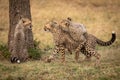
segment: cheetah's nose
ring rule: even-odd
[[[32,30],[32,25],[33,27],[32,23],[29,27],[29,30]]]
[[[30,30],[32,30],[32,26],[34,25],[31,25],[30,28]]]

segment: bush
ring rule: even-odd
[[[0,51],[3,53],[1,54],[4,58],[9,59],[10,57],[10,53],[6,44],[0,43]]]
[[[42,51],[40,49],[32,48],[28,50],[29,55],[31,59],[40,59],[41,57],[41,55]]]
[[[38,42],[36,38],[34,41],[34,46],[37,50],[38,49],[41,42],[39,40]]]
[[[29,49],[28,52],[31,59],[36,59],[37,60],[41,58],[41,54],[43,54],[45,52],[43,51],[39,48],[40,42],[41,41],[37,41],[35,38],[34,43],[34,48]]]
[[[28,52],[31,59],[36,59],[36,60],[41,58],[41,54],[43,54],[45,52],[43,51],[39,48],[40,42],[41,41],[34,40],[34,48],[28,49]],[[10,55],[11,55],[8,49],[8,46],[6,44],[2,43],[0,43],[0,51],[2,56],[7,59],[10,59]]]

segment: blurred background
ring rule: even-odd
[[[32,17],[33,31],[34,39],[41,42],[39,46],[40,46],[41,49],[48,47],[46,46],[53,47],[53,41],[51,33],[45,32],[43,28],[47,21],[47,20],[51,20],[54,19],[58,21],[65,18],[70,17],[72,18],[74,22],[78,22],[83,24],[86,26],[88,33],[90,33],[94,35],[100,39],[106,41],[110,39],[111,37],[111,32],[114,31],[117,33],[117,38],[116,42],[111,46],[114,46],[119,47],[120,45],[120,7],[120,0],[31,0],[31,11]],[[9,4],[8,0],[0,0],[0,42],[7,43],[8,38],[9,24]]]
[[[53,39],[51,33],[47,32],[45,32],[43,28],[47,21],[50,20],[54,19],[58,21],[65,18],[70,17],[72,18],[74,22],[78,22],[83,24],[86,26],[88,33],[90,33],[94,35],[100,39],[106,41],[110,39],[111,37],[111,31],[115,31],[117,35],[117,39],[116,40],[111,46],[105,47],[97,47],[97,51],[101,54],[101,63],[99,67],[97,68],[93,65],[96,59],[93,56],[92,61],[84,61],[85,56],[81,54],[80,57],[80,62],[78,63],[75,62],[74,55],[66,54],[66,61],[65,65],[61,64],[61,57],[60,57],[55,61],[51,63],[45,63],[44,61],[40,60],[31,60],[24,63],[18,64],[11,64],[9,61],[4,60],[4,57],[8,57],[8,60],[10,55],[6,46],[0,44],[0,76],[0,80],[48,80],[120,80],[120,0],[30,0],[31,2],[31,11],[32,17],[33,31],[34,39],[36,42],[36,44],[39,44],[40,50],[31,50],[32,54],[30,52],[30,54],[35,59],[42,55],[42,58],[46,57],[46,55],[48,56],[52,51],[54,46]],[[9,27],[9,0],[0,0],[0,43],[4,43],[7,44]],[[1,50],[2,51],[6,54],[1,55],[2,54]],[[42,51],[44,52],[39,52]]]

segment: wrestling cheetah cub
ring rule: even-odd
[[[55,47],[54,51],[50,57],[49,57],[48,61],[51,61],[59,51],[60,52],[62,53],[62,62],[66,61],[65,60],[65,52],[66,48],[71,54],[72,52],[72,50],[78,51],[77,50],[78,45],[80,49],[80,44],[82,47],[81,42],[77,43],[79,42],[74,41],[72,37],[70,36],[68,32],[64,31],[61,26],[62,25],[60,25],[54,21],[50,21],[49,23],[45,25],[44,30],[46,31],[50,31],[52,33],[55,45]],[[77,61],[77,60],[75,57],[76,61]]]
[[[82,39],[81,38],[79,35],[81,35],[81,31],[85,31],[85,33],[82,35],[84,36],[86,40],[85,43],[84,43],[82,48],[80,47],[78,47],[77,51],[78,49],[78,51],[83,53],[86,57],[87,61],[88,60],[93,56],[94,56],[98,59],[97,62],[99,62],[100,56],[97,52],[96,50],[95,52],[95,48],[96,44],[98,44],[102,46],[108,46],[112,44],[115,40],[116,39],[116,35],[115,32],[112,32],[112,38],[108,41],[105,42],[99,39],[93,35],[92,34],[88,34],[86,31],[87,30],[81,29],[79,28],[84,27],[82,25],[80,26],[79,24],[75,25],[73,25],[73,21],[72,23],[71,19],[65,19],[61,21],[61,26],[64,31],[68,32],[71,36],[72,37],[76,40],[74,41],[78,41]],[[80,55],[76,54],[76,58],[80,57],[78,56]]]

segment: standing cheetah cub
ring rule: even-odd
[[[27,56],[25,57],[29,56],[24,54],[27,54],[27,49],[25,40],[26,38],[25,34],[26,30],[30,29],[31,31],[31,20],[30,20],[27,18],[22,18],[18,21],[18,25],[17,23],[14,33],[13,47],[11,54],[11,62],[14,63],[16,63],[14,62],[20,63],[20,61],[24,61],[25,59],[24,60],[22,56]]]

